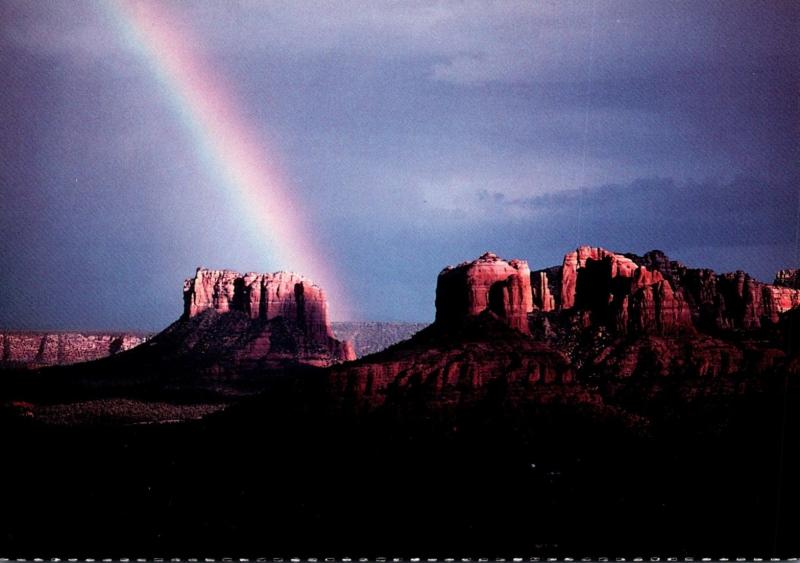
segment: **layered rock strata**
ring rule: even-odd
[[[26,332],[6,331],[0,333],[0,367],[31,368],[58,365],[66,365],[94,360],[113,355],[139,345],[149,338],[147,334],[121,333],[39,332]]]
[[[198,268],[194,277],[184,282],[184,312],[182,322],[196,324],[201,335],[216,333],[231,340],[230,346],[214,349],[220,354],[234,357],[237,363],[274,359],[293,359],[301,363],[320,365],[355,359],[353,348],[348,342],[341,342],[335,338],[329,321],[327,301],[323,289],[301,275],[288,272],[242,274],[228,270],[213,270]],[[216,321],[209,323],[200,318],[210,316]],[[196,341],[199,335],[186,335]]]
[[[363,358],[357,362],[333,368],[328,377],[335,397],[351,397],[364,404],[374,406],[389,403],[402,405],[421,397],[430,404],[458,404],[479,400],[494,387],[506,389],[509,397],[522,400],[534,393],[541,395],[545,387],[568,385],[573,381],[573,370],[564,354],[545,343],[532,339],[527,316],[534,310],[529,266],[522,260],[504,260],[491,253],[486,253],[476,260],[445,268],[438,277],[436,291],[436,321],[406,341],[378,354]]]

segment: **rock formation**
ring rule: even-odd
[[[533,309],[533,304],[529,268],[527,262],[520,260],[504,261],[494,254],[487,252],[475,261],[463,263],[455,267],[447,267],[439,274],[436,293],[436,323],[442,325],[458,325],[468,318],[489,311],[512,328],[526,334],[530,334],[527,316]]]
[[[579,272],[588,270],[609,270],[605,275],[609,280],[618,277],[630,278],[636,268],[635,262],[623,255],[615,254],[602,248],[596,247],[583,246],[565,255],[562,267],[561,282],[561,297],[560,308],[569,309],[576,305],[579,286]],[[584,296],[588,297],[588,292],[582,292]],[[592,285],[590,292],[595,289]],[[600,282],[600,279],[592,281]]]
[[[784,287],[795,289],[800,289],[800,269],[786,269],[778,271],[774,283],[774,285]]]
[[[506,388],[511,396],[523,399],[531,393],[544,393],[542,386],[569,384],[573,379],[573,371],[565,355],[547,344],[531,339],[528,316],[534,310],[529,266],[522,260],[503,260],[491,253],[486,253],[476,260],[445,268],[438,277],[436,291],[436,321],[407,341],[353,363],[332,368],[329,378],[335,397],[353,397],[358,401],[374,406],[390,402],[396,405],[405,404],[406,398],[423,396],[433,404],[452,404],[478,400],[495,385]]]
[[[774,338],[742,336],[785,321],[784,313],[800,304],[800,290],[792,288],[795,273],[779,274],[780,284],[770,285],[756,281],[743,272],[717,275],[711,270],[687,268],[656,250],[640,256],[585,246],[567,254],[561,266],[530,273],[526,261],[504,260],[491,253],[440,272],[436,286],[436,322],[405,342],[351,364],[333,368],[328,378],[336,397],[350,397],[372,406],[384,404],[404,405],[408,400],[450,405],[483,398],[499,384],[506,398],[545,402],[556,396],[597,403],[598,397],[580,382],[627,378],[708,378],[741,374],[756,375],[792,366],[791,347]],[[551,396],[550,385],[564,388]]]
[[[675,292],[669,282],[657,271],[652,272],[643,266],[636,269],[631,279],[630,294],[623,294],[616,307],[617,322],[616,327],[619,332],[627,334],[674,334],[693,331],[690,309],[681,292]]]
[[[534,302],[541,311],[570,310],[581,316],[580,322],[585,326],[603,326],[623,334],[630,332],[641,333],[672,334],[692,330],[690,309],[681,292],[675,292],[669,280],[658,270],[637,264],[630,256],[614,253],[602,248],[585,246],[566,254],[560,272],[556,274],[553,268],[532,273],[535,280],[538,275],[541,281],[534,285],[533,296]],[[552,295],[550,277],[560,278],[559,301]]]
[[[797,270],[780,271],[774,285],[756,281],[743,271],[716,275],[712,270],[689,268],[656,250],[642,256],[615,253],[602,248],[585,246],[566,254],[559,273],[552,268],[532,273],[532,277],[541,281],[533,287],[533,302],[542,311],[551,310],[541,297],[553,284],[548,278],[560,277],[560,290],[553,309],[583,315],[583,324],[602,325],[622,333],[672,334],[700,329],[756,329],[778,323],[781,314],[800,304],[800,289],[795,288],[798,277]]]
[[[300,275],[287,272],[278,272],[273,274],[239,273],[227,270],[210,270],[198,268],[195,277],[184,281],[184,318],[191,318],[210,308],[221,314],[233,311],[243,311],[252,320],[268,321],[280,317],[291,320],[313,341],[323,342],[334,336],[328,318],[328,305],[322,289]]]
[[[689,268],[656,250],[641,255],[617,253],[587,246],[566,254],[559,273],[553,268],[532,273],[533,279],[541,278],[549,288],[560,277],[560,291],[553,312],[548,315],[537,296],[545,293],[533,287],[534,304],[541,310],[532,319],[535,336],[570,352],[571,360],[592,372],[619,377],[641,374],[657,375],[680,374],[691,376],[724,375],[740,372],[762,373],[780,364],[785,354],[779,342],[770,342],[764,337],[743,339],[742,335],[765,329],[779,330],[783,315],[800,304],[800,290],[794,288],[797,274],[793,269],[780,272],[774,285],[758,282],[742,271],[719,275],[708,269]]]
[[[335,338],[328,317],[327,301],[321,288],[298,274],[283,272],[268,274],[247,273],[243,274],[227,270],[211,270],[199,268],[194,277],[184,282],[184,313],[182,319],[168,330],[170,336],[185,333],[184,343],[194,349],[204,349],[207,353],[221,357],[237,366],[268,361],[292,361],[322,366],[355,358],[352,346]]]
[[[95,360],[128,350],[146,341],[150,335],[130,333],[104,333],[54,332],[27,332],[5,331],[0,334],[0,367],[33,368],[56,365],[66,365]]]
[[[533,305],[535,309],[545,312],[556,310],[556,296],[549,278],[553,277],[553,272],[543,270],[531,273],[531,281]]]

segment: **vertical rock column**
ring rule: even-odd
[[[475,316],[489,310],[511,327],[525,334],[530,334],[527,316],[533,309],[533,301],[530,282],[530,270],[526,261],[518,260],[505,261],[490,253],[486,253],[473,262],[466,262],[455,267],[448,267],[440,273],[437,283],[436,298],[436,322],[441,325],[457,325],[471,316]]]

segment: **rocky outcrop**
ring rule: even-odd
[[[582,246],[575,251],[565,255],[562,267],[561,284],[561,300],[559,305],[563,309],[569,309],[577,305],[582,305],[579,301],[579,292],[580,286],[579,273],[588,271],[592,276],[592,281],[583,281],[584,291],[580,291],[580,297],[584,297],[584,302],[596,296],[601,290],[595,284],[600,283],[605,284],[616,277],[630,278],[638,266],[628,257],[597,247]]]
[[[762,284],[741,272],[719,275],[710,270],[688,268],[656,250],[640,256],[585,246],[567,254],[561,266],[529,273],[526,261],[504,260],[491,253],[442,271],[436,286],[436,323],[386,351],[334,369],[328,374],[335,395],[353,398],[370,405],[423,399],[424,403],[451,404],[480,399],[499,385],[508,396],[527,401],[541,401],[547,393],[542,387],[612,379],[668,377],[691,378],[762,374],[791,365],[790,346],[749,330],[780,321],[784,313],[797,305],[800,291],[781,285]],[[588,395],[580,400],[596,400]]]
[[[794,289],[800,289],[800,269],[786,269],[778,271],[773,285]]]
[[[545,270],[534,272],[531,273],[531,280],[533,304],[534,308],[541,311],[546,312],[552,311],[556,309],[556,297],[550,280],[552,273]]]
[[[583,327],[601,326],[619,333],[654,334],[674,334],[693,330],[690,310],[681,292],[676,292],[668,279],[659,271],[637,263],[628,255],[617,254],[602,248],[585,246],[565,255],[561,271],[561,285],[559,309],[574,312]]]
[[[788,313],[798,311],[800,291],[794,287],[797,274],[794,269],[779,272],[774,285],[759,282],[741,271],[719,275],[708,269],[689,268],[656,250],[641,255],[616,253],[597,247],[582,247],[565,255],[561,271],[560,295],[554,312],[537,311],[530,320],[536,337],[569,354],[572,364],[579,367],[579,374],[612,377],[675,375],[693,377],[728,375],[736,373],[758,374],[792,365],[791,346],[780,341],[787,341]],[[539,307],[543,291],[533,288],[534,304]],[[551,269],[533,273],[546,281]]]
[[[486,253],[476,260],[444,269],[438,277],[436,292],[436,319],[434,323],[411,338],[381,353],[363,358],[357,362],[333,368],[328,377],[334,396],[354,398],[358,402],[372,407],[388,403],[404,405],[421,397],[430,404],[459,404],[480,400],[492,389],[502,387],[509,396],[522,400],[542,393],[542,386],[571,384],[574,371],[563,353],[531,337],[528,316],[534,309],[530,269],[525,261],[500,259],[495,254]]]
[[[66,365],[95,360],[128,350],[144,342],[150,337],[146,334],[126,333],[35,332],[21,332],[7,331],[0,333],[0,367],[31,368],[58,365]]]
[[[211,270],[198,268],[195,277],[184,281],[184,318],[191,318],[211,308],[220,314],[238,310],[248,315],[249,319],[267,321],[280,317],[294,321],[311,339],[320,340],[334,336],[328,318],[328,306],[323,290],[300,275],[288,272],[278,272],[273,274],[239,273],[227,270]]]
[[[475,261],[463,263],[455,267],[448,267],[439,274],[436,292],[436,323],[445,326],[459,325],[467,319],[488,311],[514,329],[525,334],[530,334],[527,316],[533,309],[530,272],[527,262],[520,260],[505,261],[493,254],[487,252]]]
[[[684,332],[694,332],[690,310],[682,294],[674,291],[671,285],[658,271],[652,272],[643,266],[636,269],[631,280],[630,293],[624,294],[614,302],[617,322],[616,327],[619,332],[625,334],[678,334]]]
[[[261,274],[253,273],[241,274],[228,270],[211,270],[199,268],[194,277],[184,282],[184,313],[181,321],[169,329],[165,339],[186,333],[181,342],[193,350],[203,349],[207,356],[217,356],[221,361],[238,366],[274,361],[289,361],[322,366],[337,362],[356,359],[353,349],[349,342],[341,342],[335,338],[328,317],[328,306],[323,290],[309,280],[297,274],[286,272]]]
[[[624,333],[673,334],[700,329],[754,329],[777,324],[781,314],[800,304],[800,290],[793,287],[797,277],[795,269],[779,272],[774,285],[759,282],[742,271],[718,275],[711,270],[689,268],[656,250],[642,256],[615,253],[602,248],[585,246],[565,255],[561,271],[561,293],[555,309],[583,315],[583,324],[601,325]],[[537,291],[533,290],[534,303],[537,303]]]

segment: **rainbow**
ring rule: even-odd
[[[333,318],[346,318],[347,307],[344,293],[330,262],[314,243],[314,231],[308,223],[307,217],[275,159],[277,154],[253,126],[245,121],[236,101],[217,71],[205,62],[195,47],[201,43],[190,36],[190,30],[175,25],[175,16],[169,12],[164,2],[110,0],[107,4],[116,23],[120,26],[126,46],[133,47],[153,71],[204,160],[222,180],[222,184],[238,201],[238,206],[270,248],[270,257],[279,268],[290,269],[314,279],[329,294]]]

